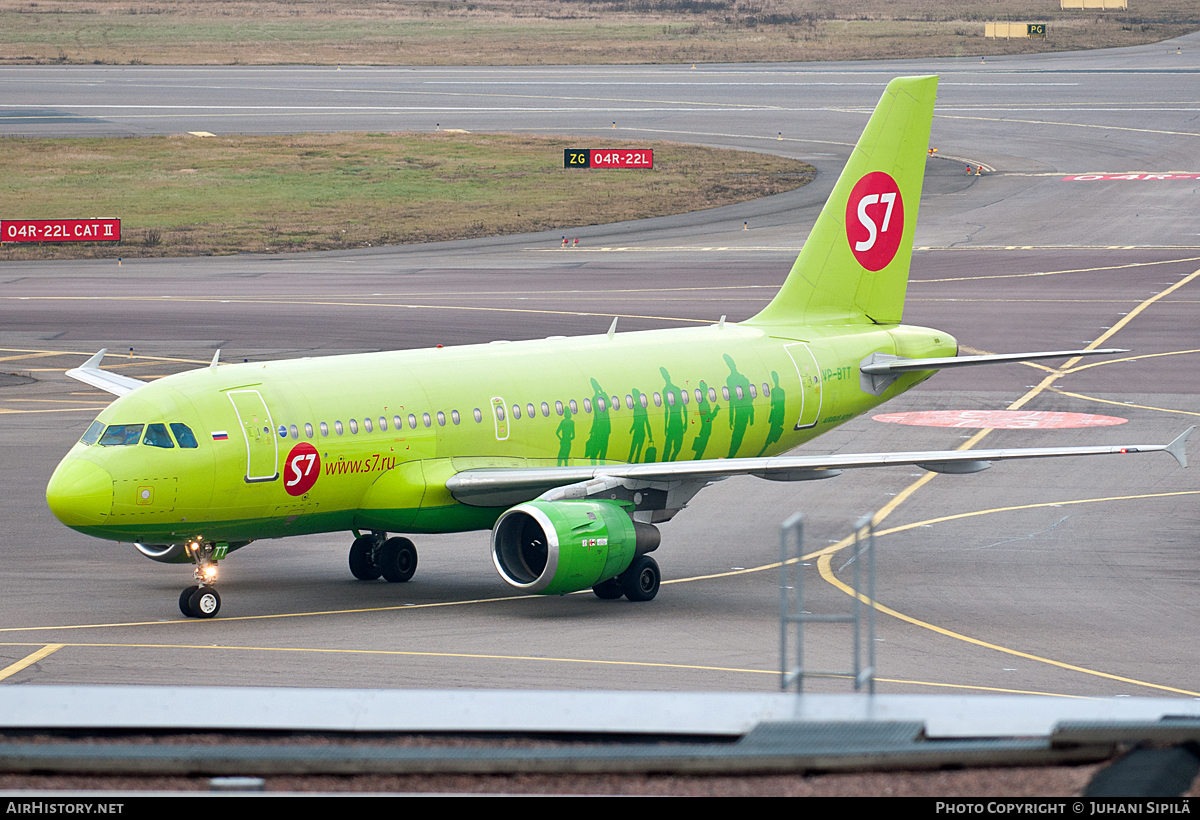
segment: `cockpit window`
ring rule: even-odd
[[[98,443],[103,446],[117,446],[136,445],[140,439],[144,424],[128,424],[124,425],[109,425]]]
[[[171,423],[170,428],[181,448],[188,449],[199,447],[197,441],[192,431],[187,425],[180,423]]]
[[[147,425],[145,436],[142,444],[167,449],[174,449],[174,444],[167,432],[166,425],[159,423]]]
[[[104,423],[97,421],[93,421],[81,439],[81,442],[87,445],[93,445],[99,440],[105,428]]]

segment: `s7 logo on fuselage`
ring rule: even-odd
[[[870,271],[878,271],[889,265],[897,253],[904,231],[904,213],[903,200],[897,182],[888,173],[878,171],[865,174],[853,187],[847,204],[846,219],[846,235],[852,252],[861,266]]]
[[[310,490],[315,483],[320,473],[320,455],[314,446],[306,442],[301,442],[294,446],[289,453],[285,461],[284,476],[284,485],[288,494],[294,496],[302,495]]]

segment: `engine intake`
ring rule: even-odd
[[[536,594],[564,594],[590,588],[623,572],[638,554],[651,551],[659,545],[658,528],[643,524],[635,524],[620,504],[605,501],[573,500],[556,502],[536,501],[521,504],[507,511],[497,521],[492,532],[492,557],[498,572],[507,583],[523,591]]]

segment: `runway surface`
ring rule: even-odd
[[[1197,520],[1200,474],[1161,455],[1003,464],[977,475],[932,477],[910,468],[850,472],[832,481],[785,484],[737,478],[707,488],[668,526],[657,555],[666,583],[654,603],[601,602],[588,594],[549,599],[513,596],[491,567],[486,533],[417,538],[421,569],[410,584],[355,583],[346,567],[347,533],[255,543],[222,564],[222,617],[206,623],[181,619],[175,601],[191,573],[66,530],[47,511],[42,491],[53,467],[109,398],[61,375],[100,347],[112,349],[123,372],[145,379],[208,363],[216,347],[230,361],[604,332],[617,315],[619,332],[748,318],[780,284],[885,82],[894,75],[937,71],[942,77],[930,162],[905,321],[950,331],[967,350],[991,352],[1082,347],[1097,341],[1134,352],[1060,373],[1021,364],[943,373],[877,413],[940,410],[1066,411],[1117,416],[1127,423],[1086,429],[994,430],[905,426],[858,418],[804,448],[813,453],[1103,443],[1165,443],[1198,418],[1200,231],[1195,222],[1198,179],[1145,177],[1198,173],[1200,36],[1128,50],[990,60],[757,66],[481,69],[4,68],[0,132],[63,135],[457,128],[658,138],[802,156],[819,168],[818,182],[791,194],[709,212],[579,230],[580,249],[560,250],[560,233],[304,256],[5,264],[0,270],[0,370],[23,375],[0,380],[0,673],[5,684],[50,683],[772,690],[778,673],[778,526],[794,510],[806,512],[810,552],[841,541],[859,515],[881,509],[878,639],[880,691],[1200,696]],[[813,611],[848,609],[845,548],[809,567]],[[810,633],[809,657],[826,668],[847,665],[848,636],[832,626]],[[817,680],[815,691],[846,691],[845,680]],[[994,170],[968,178],[966,162]],[[1081,174],[1135,179],[1066,180]]]

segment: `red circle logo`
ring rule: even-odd
[[[871,271],[878,271],[887,266],[896,255],[904,230],[904,213],[902,196],[895,180],[885,172],[878,171],[865,174],[853,187],[847,204],[846,217],[846,232],[850,248],[861,267]]]
[[[306,442],[301,442],[294,446],[286,457],[284,473],[284,485],[288,494],[294,496],[302,495],[311,489],[319,476],[320,468],[320,455],[314,446]]]

